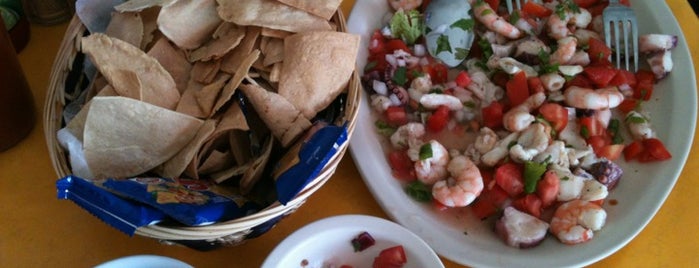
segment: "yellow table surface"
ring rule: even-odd
[[[294,231],[313,221],[334,215],[347,214],[363,214],[388,218],[363,182],[349,152],[340,163],[334,176],[299,209],[267,233],[242,245],[205,252],[200,252],[183,247],[162,245],[153,239],[136,236],[129,237],[98,220],[71,202],[56,200],[55,176],[46,147],[41,121],[39,119],[29,137],[13,148],[0,154],[0,267],[88,267],[113,259],[136,254],[154,254],[176,258],[198,267],[258,267],[277,244]],[[699,149],[695,139],[688,161],[675,187],[657,214],[635,239],[617,252],[592,266],[597,267],[654,267],[673,266],[682,267],[699,266],[699,207],[695,198],[699,197]],[[39,118],[43,112],[44,100],[52,63],[68,24],[54,26],[32,25],[31,41],[24,51],[20,53],[20,60],[33,92]],[[681,26],[692,53],[693,62],[699,62],[699,22],[686,0],[666,0]],[[354,0],[347,0],[341,5],[346,14],[350,14]],[[460,267],[459,265],[443,258],[446,267]]]

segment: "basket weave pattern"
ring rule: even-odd
[[[137,229],[136,234],[157,239],[164,243],[187,244],[186,242],[203,242],[215,247],[223,245],[236,245],[246,240],[261,235],[286,216],[294,212],[316,191],[332,176],[346,151],[355,126],[355,121],[358,113],[361,94],[361,87],[359,77],[355,69],[349,81],[347,91],[347,100],[342,121],[346,123],[348,138],[326,164],[315,179],[310,183],[292,200],[285,205],[276,202],[262,210],[249,216],[205,226],[192,227],[151,225]],[[86,28],[75,15],[67,29],[52,68],[47,94],[44,106],[43,122],[46,141],[53,166],[58,176],[63,177],[72,173],[67,157],[67,153],[59,144],[56,137],[57,131],[65,125],[63,119],[63,110],[66,105],[66,83],[75,60],[80,55],[79,46],[80,38],[85,34]],[[338,31],[346,31],[345,18],[339,9],[332,20],[338,27]]]

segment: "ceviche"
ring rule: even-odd
[[[638,41],[643,63],[640,70],[619,69],[611,59],[614,48],[605,45],[601,13],[609,2],[604,0],[576,0],[528,1],[510,14],[500,0],[471,0],[460,10],[433,7],[439,0],[426,1],[388,0],[393,12],[386,16],[385,23],[374,31],[368,46],[369,54],[362,81],[369,95],[372,110],[377,114],[375,128],[387,140],[386,153],[394,178],[403,182],[407,194],[421,202],[431,203],[438,211],[465,206],[479,219],[496,218],[494,229],[507,245],[522,248],[537,246],[549,233],[566,245],[588,242],[606,222],[605,202],[609,194],[621,180],[623,171],[615,161],[659,162],[672,157],[652,128],[651,117],[644,109],[644,104],[653,97],[653,89],[672,69],[671,51],[677,44],[677,36],[658,33],[642,35]]]

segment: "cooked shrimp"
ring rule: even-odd
[[[558,47],[557,48],[550,57],[550,63],[565,64],[569,62],[575,54],[577,46],[577,39],[573,36],[568,36],[557,40]]]
[[[522,37],[522,32],[517,28],[502,17],[497,15],[497,14],[486,2],[482,1],[474,4],[473,8],[474,16],[487,28],[497,33],[510,39],[516,39]]]
[[[589,65],[591,61],[590,56],[587,51],[581,50],[577,50],[573,55],[568,61],[567,64],[585,66]]]
[[[447,94],[433,93],[422,95],[418,102],[423,106],[428,109],[435,109],[443,105],[447,106],[450,110],[454,111],[462,109],[463,105],[460,99],[454,96]]]
[[[475,149],[482,154],[486,153],[492,150],[496,145],[498,141],[497,134],[491,129],[487,127],[484,127],[480,129],[479,135],[476,138],[474,145]]]
[[[487,166],[494,166],[501,160],[506,157],[509,153],[509,146],[512,142],[516,141],[519,136],[519,132],[514,132],[499,141],[498,141],[494,148],[481,156],[481,162]]]
[[[631,111],[626,115],[624,120],[629,131],[633,139],[640,140],[650,138],[654,138],[655,134],[647,117],[641,113],[635,111]]]
[[[445,180],[441,180],[435,183],[432,189],[432,194],[435,199],[446,206],[451,207],[463,207],[468,205],[474,201],[480,194],[484,188],[483,179],[479,169],[471,160],[464,156],[457,156],[450,161],[447,168],[452,177]]]
[[[412,10],[418,8],[422,4],[422,0],[388,0],[388,4],[395,10],[401,10],[399,9],[406,10]]]
[[[580,12],[565,11],[561,16],[557,14],[553,14],[549,16],[546,24],[548,31],[549,36],[557,40],[561,39],[567,36],[573,34],[569,26],[574,26],[574,28],[586,28],[592,21],[592,17],[590,12],[583,8],[579,8]]]
[[[542,105],[546,99],[546,95],[542,91],[537,93],[529,97],[522,103],[518,105],[511,109],[503,115],[503,125],[506,129],[510,131],[515,132],[523,130],[528,127],[531,123],[535,121],[535,117],[529,113]]]
[[[431,156],[424,159],[417,159],[414,165],[417,178],[422,182],[429,185],[433,184],[438,181],[442,180],[448,176],[447,165],[450,159],[448,150],[441,144],[435,140],[431,140],[420,147],[428,145],[431,152]]]
[[[576,244],[586,242],[593,238],[593,231],[597,231],[604,226],[606,219],[606,214],[605,210],[596,204],[581,200],[574,200],[563,204],[557,208],[550,223],[550,231],[562,242],[566,244]]]
[[[480,99],[483,105],[488,105],[494,101],[500,99],[505,94],[505,90],[491,81],[486,73],[482,71],[476,71],[471,73],[471,82],[466,88],[472,92],[476,98]]]
[[[555,72],[551,73],[544,74],[540,76],[539,77],[545,89],[549,91],[559,91],[564,85],[566,81],[564,77],[559,74]]]
[[[389,107],[393,105],[392,101],[386,96],[378,94],[374,94],[370,96],[371,107],[372,106],[377,112],[381,113],[385,112]]]
[[[393,146],[397,149],[405,149],[409,148],[411,144],[419,143],[420,138],[425,135],[425,128],[424,124],[412,122],[399,127],[391,136],[390,139]]]
[[[571,86],[564,91],[564,99],[565,103],[572,107],[583,109],[592,109],[596,110],[614,108],[618,106],[624,99],[623,94],[615,87],[609,87],[598,89],[583,88],[576,86]]]

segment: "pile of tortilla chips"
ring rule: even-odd
[[[166,177],[184,177],[210,179],[221,182],[230,178],[238,178],[246,183],[240,189],[247,192],[273,154],[281,154],[312,126],[317,114],[326,108],[345,91],[354,68],[359,44],[359,36],[338,31],[331,19],[341,0],[131,0],[112,7],[110,21],[103,33],[94,32],[81,38],[80,51],[86,54],[98,72],[89,82],[83,107],[64,129],[82,143],[82,148],[69,150],[71,157],[80,156],[87,165],[86,174],[75,174],[80,177],[97,178],[121,178],[137,176],[148,173]]]

